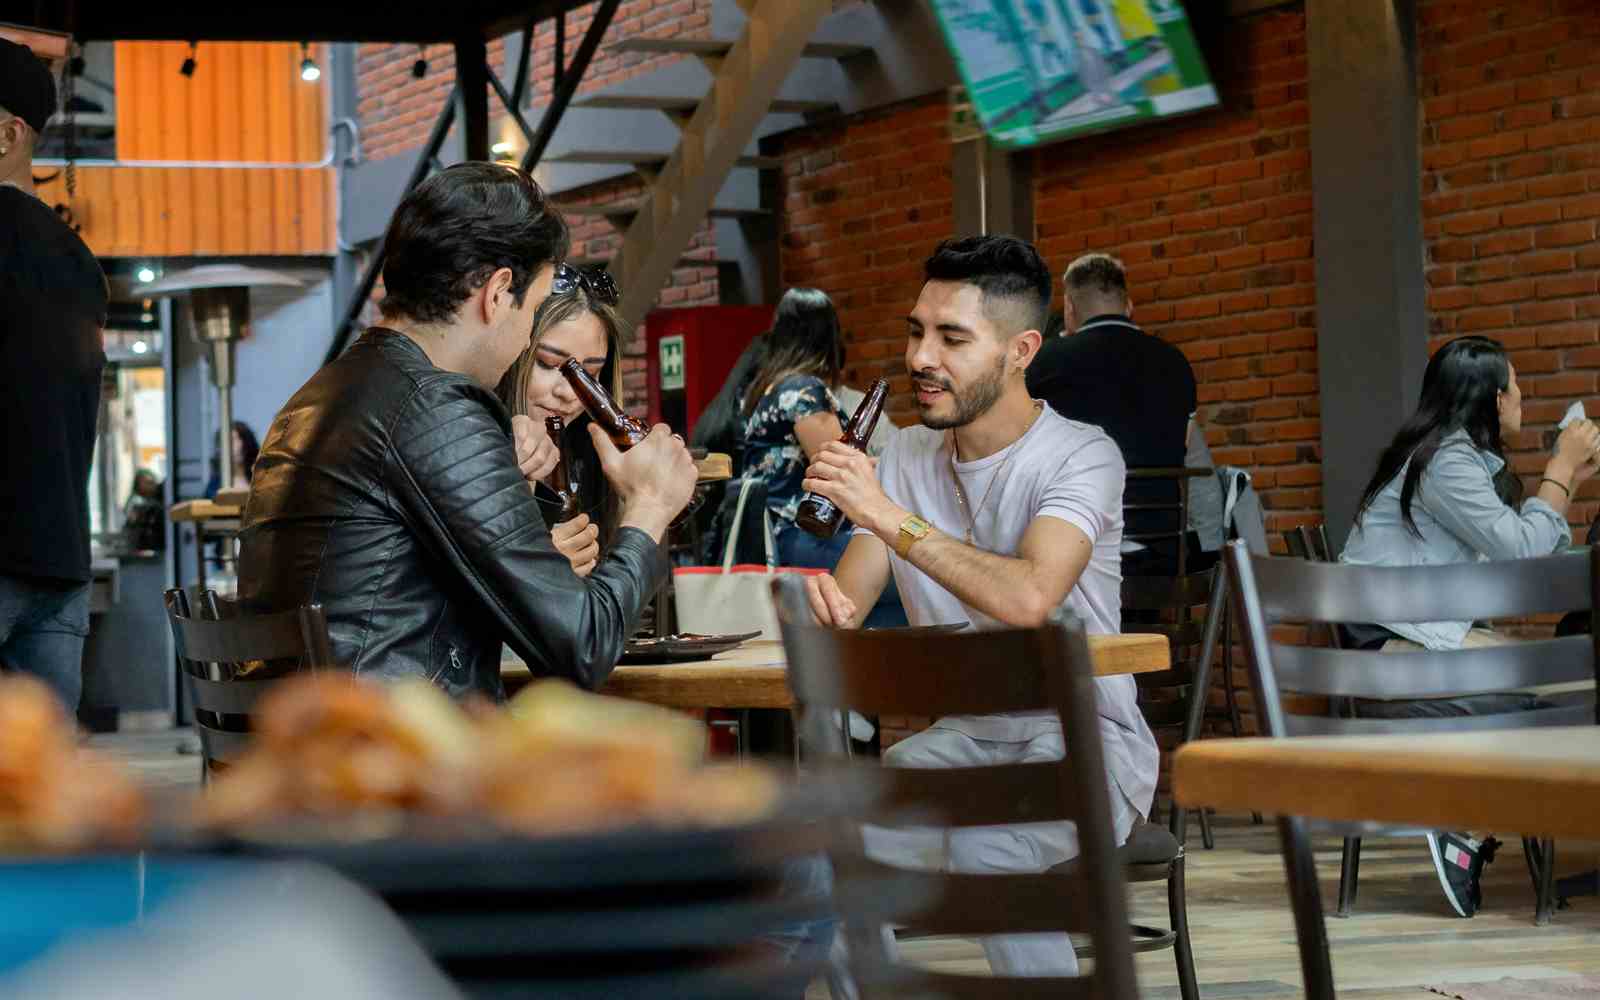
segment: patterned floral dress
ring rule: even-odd
[[[763,480],[766,484],[769,510],[792,527],[803,492],[802,483],[807,462],[793,427],[796,422],[815,413],[832,412],[843,424],[847,418],[834,394],[821,379],[810,375],[794,375],[782,379],[766,392],[744,424],[743,475]],[[774,522],[774,529],[781,530],[782,526]]]

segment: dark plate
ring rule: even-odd
[[[619,662],[623,664],[647,664],[702,659],[734,649],[745,642],[760,635],[758,631],[735,634],[692,636],[672,636],[656,639],[635,639],[629,641]]]

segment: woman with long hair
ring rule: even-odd
[[[806,467],[824,444],[840,439],[847,416],[837,398],[843,361],[843,340],[836,310],[828,295],[814,288],[791,288],[780,300],[772,329],[763,337],[764,349],[742,401],[743,428],[742,475],[760,479],[765,485],[778,563],[786,566],[834,569],[848,542],[850,531],[841,530],[829,539],[816,538],[797,526],[795,516],[804,491],[802,484]],[[897,593],[889,586],[865,621],[872,627],[906,624]]]
[[[580,576],[588,575],[616,530],[620,509],[619,500],[601,472],[599,458],[586,427],[590,419],[558,367],[573,357],[620,401],[623,395],[621,364],[624,324],[616,308],[618,297],[615,284],[605,271],[585,271],[564,264],[557,267],[551,294],[536,313],[530,345],[501,381],[496,392],[511,414],[531,417],[538,433],[543,433],[545,417],[560,416],[566,425],[561,445],[584,513],[552,528],[552,540]],[[558,500],[547,482],[536,485],[535,493],[548,517],[558,510]]]
[[[1412,566],[1529,558],[1554,554],[1572,543],[1566,516],[1573,491],[1600,468],[1600,431],[1588,420],[1575,421],[1562,431],[1533,496],[1523,499],[1523,484],[1505,461],[1505,441],[1522,430],[1521,389],[1502,345],[1486,337],[1468,336],[1451,340],[1434,355],[1425,370],[1419,407],[1386,448],[1362,497],[1353,531],[1339,559],[1346,564],[1381,566]],[[1347,646],[1391,652],[1454,649],[1502,644],[1514,640],[1468,621],[1359,624],[1343,626]],[[1479,878],[1497,843],[1465,833],[1434,832],[1427,835],[1433,860],[1448,901],[1461,916],[1472,916],[1481,901]],[[1513,694],[1396,702],[1357,700],[1353,708],[1357,716],[1384,718],[1488,714],[1547,706],[1538,696]]]
[[[252,429],[242,421],[235,420],[232,425],[230,439],[233,463],[231,487],[236,488],[248,488],[253,475],[253,468],[260,451],[259,443]],[[213,455],[210,477],[204,493],[207,498],[214,498],[222,487],[220,473],[220,459]]]

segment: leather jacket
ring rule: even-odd
[[[388,679],[425,677],[456,698],[475,691],[499,700],[502,639],[529,664],[535,676],[562,676],[591,691],[604,682],[668,568],[660,545],[636,528],[620,529],[588,579],[578,578],[555,547],[535,497],[518,469],[506,411],[493,394],[466,376],[437,369],[414,341],[393,331],[373,327],[341,358],[317,372],[275,417],[257,460],[240,533],[239,599],[248,610],[273,611],[316,602],[327,614],[334,657],[357,673]]]

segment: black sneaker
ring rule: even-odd
[[[1462,833],[1446,832],[1431,832],[1426,835],[1434,865],[1447,900],[1461,917],[1472,917],[1481,904],[1481,892],[1480,881],[1483,867],[1493,859],[1500,842],[1491,837],[1479,842]]]

